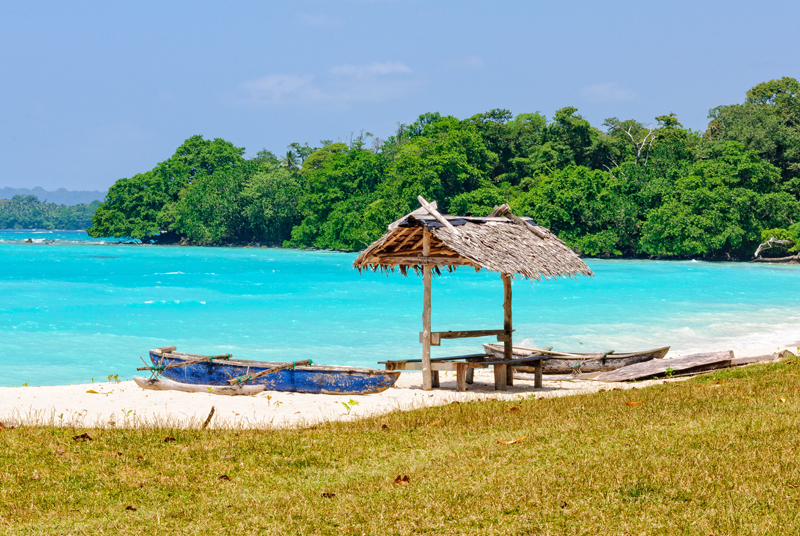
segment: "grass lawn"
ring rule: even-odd
[[[458,404],[300,430],[274,431],[237,431],[145,429],[131,430],[97,430],[21,427],[0,432],[0,533],[7,534],[537,534],[800,534],[800,364],[799,360],[721,371],[682,382],[631,391],[613,391],[564,398]],[[408,476],[408,483],[395,483],[397,475]],[[72,439],[86,431],[93,439]],[[497,443],[525,437],[512,445]]]

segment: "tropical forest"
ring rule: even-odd
[[[171,157],[148,171],[116,181],[94,214],[90,236],[138,239],[146,243],[179,243],[199,245],[252,244],[351,251],[362,249],[385,232],[388,223],[419,207],[417,195],[436,202],[442,213],[483,216],[505,202],[514,212],[550,229],[581,255],[607,257],[748,259],[767,237],[781,238],[783,253],[800,243],[800,82],[790,77],[760,83],[748,90],[742,103],[711,108],[706,131],[687,130],[673,112],[656,117],[653,123],[612,117],[593,127],[574,107],[561,108],[553,117],[495,109],[463,119],[426,112],[411,124],[398,124],[394,134],[382,140],[363,130],[343,140],[323,140],[315,145],[292,143],[280,156],[265,149],[246,159],[245,150],[223,139],[187,138]],[[31,202],[17,199],[6,206]]]

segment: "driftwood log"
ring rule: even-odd
[[[678,358],[653,360],[631,365],[601,374],[595,379],[599,381],[615,382],[646,379],[666,376],[669,368],[671,374],[677,375],[692,372],[701,372],[730,367],[734,356],[733,351],[719,351],[721,352],[700,353]]]
[[[141,377],[134,377],[135,382],[140,388],[151,390],[172,390],[191,393],[207,393],[220,395],[235,396],[240,395],[249,396],[257,394],[265,390],[266,385],[225,386],[214,386],[194,384],[186,384],[164,379],[149,379]]]
[[[760,244],[755,252],[754,257],[758,259],[762,250],[771,249],[769,248],[784,246],[788,245],[790,246],[795,244],[792,240],[779,240],[772,236],[769,240]]]

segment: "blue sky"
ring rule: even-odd
[[[84,189],[106,189],[117,179],[145,171],[171,155],[188,136],[221,137],[247,149],[251,156],[264,147],[280,155],[291,141],[315,143],[322,139],[345,140],[362,129],[384,138],[392,133],[397,122],[410,123],[420,114],[432,110],[462,118],[498,107],[517,113],[538,111],[550,117],[561,107],[574,106],[598,128],[607,116],[653,123],[655,116],[674,111],[685,126],[704,130],[710,107],[743,101],[745,90],[762,81],[785,76],[800,78],[800,3],[787,1],[603,2],[346,0],[294,2],[4,2],[0,7],[0,143],[2,154],[0,186]]]

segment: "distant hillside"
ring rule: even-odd
[[[63,205],[72,206],[80,204],[89,204],[96,200],[103,201],[107,192],[95,191],[72,191],[61,188],[55,191],[47,191],[38,186],[32,189],[24,188],[9,188],[11,187],[0,188],[0,199],[10,199],[17,195],[27,196],[32,195],[36,196],[42,204],[46,201],[58,205]]]

